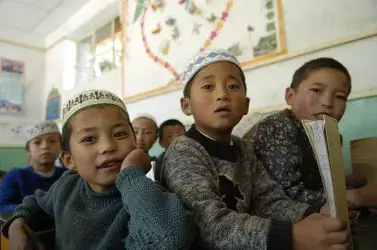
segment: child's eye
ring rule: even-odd
[[[313,88],[310,90],[316,93],[320,93],[321,91],[321,90],[317,88]]]
[[[38,145],[42,142],[38,141],[34,141],[35,146],[36,145]]]
[[[212,85],[208,84],[206,85],[205,85],[201,88],[208,90],[212,89],[214,87]]]
[[[337,95],[336,98],[339,99],[346,101],[347,99],[345,96]]]
[[[238,89],[241,87],[237,84],[231,84],[227,87],[230,89]]]
[[[94,141],[95,139],[93,136],[90,136],[83,138],[82,141],[83,142],[89,143]]]
[[[124,137],[128,135],[124,132],[117,132],[113,135],[116,137]]]

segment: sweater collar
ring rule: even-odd
[[[189,130],[184,134],[188,137],[196,141],[202,145],[210,155],[216,158],[232,162],[237,162],[237,154],[236,147],[235,147],[233,139],[232,138],[231,143],[224,142],[215,140],[206,135],[202,132],[198,130],[194,124],[193,124]]]

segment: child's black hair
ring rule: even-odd
[[[160,126],[158,129],[158,133],[159,139],[161,142],[163,139],[163,131],[165,127],[170,126],[181,126],[185,129],[184,125],[183,124],[183,123],[178,120],[174,119],[171,119],[164,121]]]
[[[155,121],[151,118],[147,116],[140,116],[136,118],[131,122],[133,122],[139,119],[146,119],[152,121],[152,123],[153,123],[156,130],[156,133],[158,133],[158,126]]]
[[[187,86],[185,86],[183,93],[184,97],[190,98],[191,92],[190,94],[191,90],[191,87],[192,83],[196,76],[200,71],[200,69],[191,79],[187,84]],[[244,73],[243,70],[239,69],[241,73],[241,79],[243,84],[245,88],[245,92],[247,92],[246,78]]]
[[[322,57],[324,58],[319,58],[311,60],[302,65],[299,69],[296,70],[293,76],[290,88],[295,89],[297,89],[301,82],[305,80],[309,75],[312,71],[319,69],[328,68],[337,70],[345,74],[346,77],[348,82],[349,88],[349,94],[351,91],[351,77],[346,67],[338,61],[332,58]]]

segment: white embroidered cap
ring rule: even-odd
[[[57,124],[53,121],[42,121],[44,122],[40,122],[26,129],[26,143],[30,142],[33,139],[37,137],[45,134],[56,133],[60,134],[59,128],[58,128]]]
[[[185,66],[181,74],[181,81],[183,85],[183,92],[188,84],[192,79],[200,70],[209,65],[218,62],[229,62],[234,64],[239,67],[242,72],[242,67],[240,63],[234,54],[227,50],[221,49],[212,49],[206,50],[201,52],[197,54],[188,61]]]
[[[62,126],[63,128],[74,115],[81,110],[87,108],[94,106],[103,105],[114,105],[120,108],[128,115],[128,113],[125,105],[121,98],[114,94],[105,90],[101,90],[93,89],[84,91],[83,91],[73,96],[64,104],[63,113]]]

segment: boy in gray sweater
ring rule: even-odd
[[[306,204],[296,203],[286,196],[281,186],[272,179],[256,159],[251,144],[231,135],[233,128],[249,110],[249,100],[246,96],[246,88],[245,77],[238,61],[235,56],[224,50],[208,50],[198,54],[187,63],[182,75],[184,96],[181,100],[181,108],[186,115],[193,115],[195,123],[185,135],[178,138],[172,143],[166,153],[164,161],[164,181],[168,187],[180,197],[185,205],[193,212],[200,236],[199,241],[200,247],[206,249],[242,249],[297,250],[314,249],[318,250],[343,249],[349,245],[348,238],[350,233],[343,222],[315,212],[326,211],[318,207],[310,207]]]
[[[126,108],[122,100],[110,92],[99,90],[89,90],[78,94],[70,99],[64,107],[63,114],[63,131],[62,139],[64,164],[70,169],[46,192],[39,190],[32,196],[26,197],[21,205],[17,207],[12,218],[1,228],[4,235],[9,237],[11,249],[29,249],[28,236],[35,234],[33,232],[49,226],[55,226],[55,249],[94,249],[98,250],[131,249],[190,249],[194,236],[194,223],[188,214],[184,210],[177,196],[163,191],[161,187],[145,176],[150,169],[149,157],[140,149],[136,149],[135,138]]]

